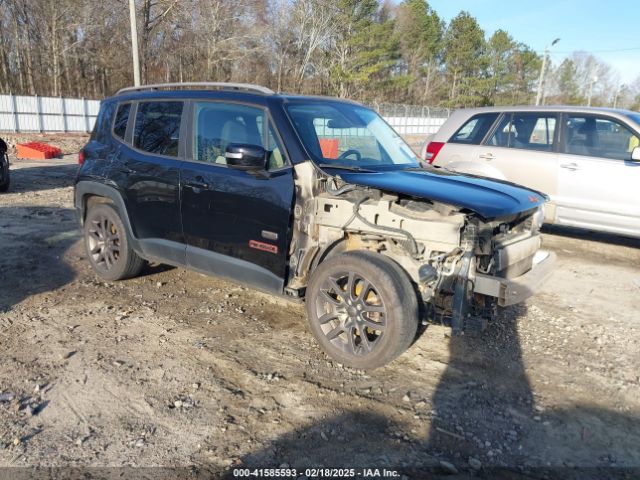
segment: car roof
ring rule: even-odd
[[[316,96],[282,93],[278,93],[259,85],[236,83],[210,82],[192,82],[190,83],[171,83],[147,85],[136,87],[128,87],[120,90],[113,96],[104,100],[111,101],[127,101],[151,99],[174,99],[181,98],[185,99],[196,98],[212,98],[254,103],[265,105],[269,99],[284,102],[293,102],[343,103],[361,105],[354,101],[325,96]]]
[[[623,121],[627,124],[636,125],[635,129],[640,127],[635,117],[639,114],[629,110],[600,107],[557,105],[534,106],[530,105],[520,105],[518,106],[502,106],[482,107],[454,110],[451,115],[439,129],[431,140],[443,142],[447,142],[456,131],[472,117],[479,114],[488,113],[494,113],[498,114],[502,113],[515,112],[532,113],[539,112],[562,113],[587,114],[605,114]]]
[[[559,112],[582,113],[607,113],[626,116],[638,113],[629,110],[606,107],[573,106],[567,105],[548,105],[542,106],[521,105],[517,106],[497,106],[472,108],[459,110],[471,115],[479,113],[502,112]]]

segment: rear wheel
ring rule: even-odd
[[[103,278],[107,280],[119,280],[137,276],[144,266],[144,261],[131,247],[124,225],[115,209],[109,204],[100,204],[92,207],[87,214],[84,229],[85,248],[90,262],[94,270]]]
[[[372,369],[386,364],[404,352],[415,338],[418,325],[418,305],[417,298],[407,274],[393,261],[379,254],[364,251],[341,254],[324,261],[315,271],[308,286],[306,296],[306,307],[311,330],[325,352],[341,363],[358,369]]]

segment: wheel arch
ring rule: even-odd
[[[363,252],[367,254],[377,255],[387,259],[394,263],[404,274],[406,274],[412,283],[416,283],[416,278],[408,269],[404,262],[390,251],[381,252],[371,248],[366,247],[372,245],[366,242],[362,242],[360,235],[353,235],[349,237],[343,237],[332,242],[325,246],[316,253],[314,258],[311,262],[307,275],[307,284],[316,269],[325,261],[337,255],[345,253],[351,253],[355,254]]]
[[[88,181],[81,181],[76,184],[75,191],[75,205],[78,217],[83,227],[88,209],[93,205],[100,204],[111,204],[115,209],[123,223],[132,246],[137,253],[141,253],[141,248],[133,230],[125,204],[120,192],[116,189],[107,185]]]

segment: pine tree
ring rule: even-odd
[[[486,85],[484,74],[486,68],[487,60],[485,53],[485,44],[484,33],[478,24],[476,19],[467,12],[461,11],[450,23],[444,36],[444,59],[446,66],[446,73],[450,88],[448,105],[458,107],[479,105],[483,103],[482,87]]]

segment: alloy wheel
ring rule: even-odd
[[[316,299],[317,320],[325,336],[332,344],[348,354],[356,356],[364,356],[370,354],[379,344],[387,327],[387,317],[385,305],[376,287],[367,279],[353,271],[346,271],[325,278],[320,287],[320,294]]]
[[[88,230],[88,250],[94,262],[97,266],[106,270],[110,270],[117,261],[120,255],[120,243],[121,245],[120,233],[113,222],[107,216],[100,216],[99,218],[92,220],[90,228]]]

